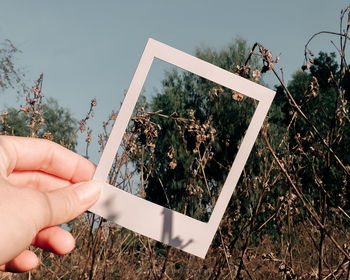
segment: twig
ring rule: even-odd
[[[312,35],[308,40],[304,48],[304,53],[305,59],[307,56],[307,52],[308,48],[307,48],[310,42],[317,36],[321,34],[327,34],[339,36],[342,38],[343,36],[346,39],[350,39],[347,35],[347,34],[340,33],[336,32],[328,31],[321,31],[319,32],[318,32]]]
[[[306,209],[311,215],[314,219],[318,225],[319,227],[324,229],[326,234],[330,239],[336,247],[346,258],[350,260],[350,257],[345,251],[336,241],[331,234],[320,221],[317,214],[312,210],[305,200],[303,196],[294,183],[287,171],[284,167],[283,163],[281,163],[276,154],[272,148],[267,137],[266,131],[264,129],[262,134],[264,138],[268,148],[278,165],[281,170],[284,174],[294,191],[301,201]]]
[[[318,130],[311,122],[298,105],[295,101],[289,90],[285,84],[274,69],[272,69],[272,70],[286,92],[293,105],[296,109],[298,112],[308,124],[319,138],[324,145],[334,157],[339,164],[348,176],[350,176],[350,172],[328,144],[327,142],[322,136]]]
[[[229,269],[230,275],[231,280],[233,280],[233,273],[229,262],[228,255],[226,251],[225,245],[222,237],[221,228],[219,231],[221,242],[225,256],[226,262]]]

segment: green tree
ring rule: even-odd
[[[60,106],[56,99],[50,98],[43,104],[40,116],[40,122],[35,135],[41,138],[45,137],[64,145],[70,144],[70,148],[74,151],[77,143],[74,137],[74,133],[77,128],[77,120],[73,118],[69,110]],[[14,108],[8,108],[8,114],[6,118],[6,126],[5,130],[7,134],[19,136],[30,136],[31,129],[29,125],[32,117],[32,113],[26,113]]]
[[[27,88],[23,81],[24,76],[23,72],[15,67],[14,61],[15,55],[21,52],[14,46],[10,40],[5,40],[0,46],[0,91],[4,91],[9,88],[16,89],[18,93],[27,91]]]
[[[162,84],[161,91],[150,100],[148,106],[152,112],[159,112],[147,116],[150,121],[159,125],[158,135],[154,139],[155,150],[141,150],[147,154],[142,155],[143,160],[141,165],[141,154],[137,155],[136,161],[139,169],[152,170],[150,174],[143,172],[143,179],[146,199],[186,214],[201,220],[207,220],[211,212],[237,152],[239,144],[248,126],[255,108],[254,100],[244,97],[239,93],[230,90],[189,72],[174,70],[167,72]],[[208,48],[197,49],[196,56],[227,70],[234,72],[241,70],[241,66],[249,55],[249,51],[246,41],[237,39],[225,49],[218,51]],[[246,66],[243,72],[247,77],[260,66],[254,58],[251,66]],[[146,145],[145,129],[139,136],[139,141]]]
[[[14,46],[10,40],[5,40],[0,47],[0,90],[4,93],[10,89],[15,89],[18,93],[25,93],[26,105],[19,109],[13,108],[9,108],[1,113],[0,117],[1,121],[0,128],[1,133],[20,136],[27,136],[44,137],[67,146],[74,150],[77,142],[73,135],[77,127],[77,122],[68,110],[60,106],[56,99],[50,98],[42,103],[43,96],[41,94],[41,89],[43,76],[42,74],[32,89],[30,91],[23,81],[24,76],[23,72],[16,67],[14,61],[15,57],[20,51]]]
[[[349,152],[350,130],[348,120],[345,115],[349,108],[342,93],[344,89],[339,81],[341,73],[334,53],[327,54],[321,51],[318,56],[312,60],[312,64],[308,72],[296,71],[288,85],[289,90],[309,120],[316,128],[327,143],[335,152],[345,165],[349,165],[350,161]],[[303,192],[320,213],[325,213],[328,208],[341,206],[349,211],[349,194],[345,190],[347,185],[343,169],[338,164],[332,155],[310,127],[309,123],[299,116],[293,119],[296,115],[295,110],[285,102],[281,104],[286,113],[279,118],[280,122],[291,124],[288,133],[288,154],[291,160],[290,168],[293,172],[293,177],[300,186]],[[280,86],[277,90],[281,97],[285,94]],[[326,190],[327,196],[322,190]]]

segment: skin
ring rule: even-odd
[[[102,187],[97,182],[91,181],[96,167],[86,159],[57,144],[46,140],[39,139],[5,136],[0,136],[0,253],[0,271],[25,272],[37,267],[40,262],[36,255],[28,249],[29,244],[57,254],[67,254],[75,248],[75,241],[71,234],[57,225],[70,221],[91,207],[98,199]]]

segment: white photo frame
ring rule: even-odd
[[[92,212],[138,233],[180,249],[199,257],[204,258],[215,234],[250,153],[275,95],[274,91],[211,64],[174,48],[150,38],[148,41],[115,122],[94,175],[94,180],[101,182],[103,186],[100,198],[96,204],[88,210]],[[230,89],[257,100],[258,104],[226,179],[208,222],[203,222],[151,202],[117,188],[105,182],[124,134],[154,58],[162,60]]]

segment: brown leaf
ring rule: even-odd
[[[236,91],[232,90],[232,99],[233,99],[239,102],[243,101],[243,95],[240,93]]]
[[[177,165],[177,162],[174,158],[169,164],[169,166],[171,170],[175,169]]]

